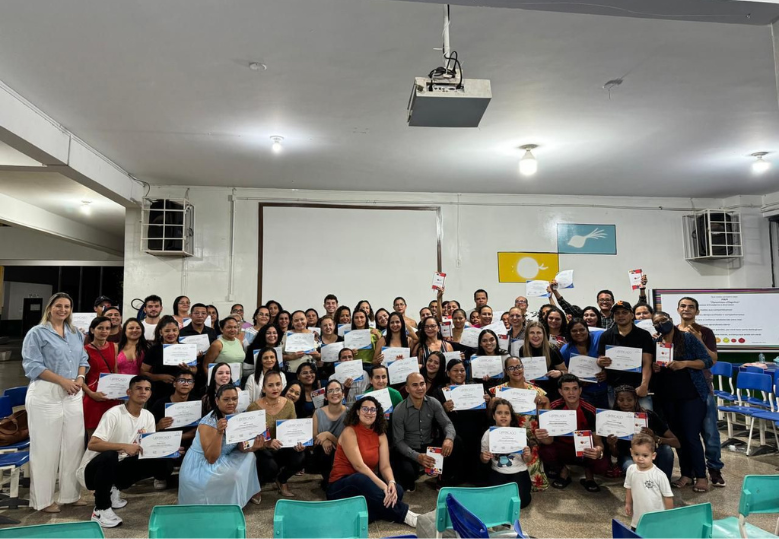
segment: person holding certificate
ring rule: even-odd
[[[205,355],[202,365],[203,372],[207,375],[208,365],[214,363],[240,363],[244,361],[245,357],[242,341],[239,337],[240,327],[239,323],[234,317],[228,317],[219,322],[222,333],[210,346]]]
[[[573,436],[549,436],[546,430],[540,428],[536,430],[536,437],[540,445],[540,456],[548,473],[555,472],[558,477],[553,481],[552,486],[559,489],[565,489],[572,481],[569,465],[576,465],[585,467],[585,477],[579,481],[588,492],[599,492],[600,488],[594,480],[594,474],[604,475],[610,463],[604,456],[604,447],[601,437],[595,434],[596,426],[596,408],[581,399],[581,385],[579,379],[574,375],[567,373],[559,377],[558,384],[561,398],[551,403],[550,408],[554,410],[576,410],[577,430],[592,430],[593,447],[584,449],[582,457],[577,457]]]
[[[363,370],[359,380],[355,380],[351,377],[347,378],[343,383],[344,397],[348,406],[355,402],[357,395],[363,394],[371,382],[367,371]],[[357,359],[353,350],[348,348],[343,348],[339,350],[338,359],[338,363],[355,361]],[[337,374],[333,374],[330,378],[331,381],[336,379]],[[359,370],[359,366],[354,368]],[[360,364],[364,366],[366,364]]]
[[[281,346],[281,332],[277,325],[270,323],[262,327],[257,334],[250,345],[246,349],[243,366],[243,371],[253,373],[258,366],[255,365],[255,352],[267,347],[273,348],[277,348]],[[283,358],[278,356],[279,363]]]
[[[91,437],[76,474],[81,485],[95,493],[95,505],[91,519],[102,527],[112,528],[121,524],[122,520],[113,510],[126,506],[128,502],[120,497],[120,491],[129,487],[137,482],[150,477],[166,482],[173,470],[174,461],[170,459],[138,459],[141,452],[140,440],[142,434],[156,432],[154,416],[144,407],[151,395],[151,380],[144,375],[132,377],[127,391],[128,399],[124,404],[113,407],[104,414],[97,428]]]
[[[355,357],[362,362],[365,370],[369,373],[375,363],[375,358],[377,347],[377,343],[381,337],[381,333],[376,329],[370,327],[368,323],[368,315],[362,310],[355,308],[352,317],[351,330],[369,330],[370,334],[371,344],[369,348],[360,349],[354,350]]]
[[[145,354],[147,353],[149,346],[145,338],[142,325],[136,318],[129,318],[125,322],[123,327],[122,336],[119,342],[117,360],[117,374],[129,374],[136,375],[140,374],[141,366]]]
[[[424,366],[428,357],[435,352],[453,352],[452,346],[443,340],[440,331],[440,324],[434,317],[430,316],[421,320],[421,331],[418,331],[418,341],[411,351],[413,356],[415,356],[419,359],[420,365]],[[441,371],[445,363],[441,363]]]
[[[104,393],[98,391],[98,385],[100,374],[112,374],[117,372],[117,357],[118,347],[116,343],[106,342],[111,330],[111,322],[106,316],[96,316],[90,324],[88,335],[90,343],[84,346],[89,358],[89,369],[86,374],[86,380],[82,387],[84,395],[83,399],[84,423],[87,437],[91,437],[103,414],[109,409],[119,404],[119,400],[108,399]]]
[[[676,488],[682,488],[694,483],[693,492],[705,492],[709,490],[703,446],[701,440],[703,425],[706,416],[709,387],[702,371],[711,367],[713,362],[704,344],[691,333],[681,331],[675,327],[669,314],[658,310],[653,319],[656,329],[661,336],[661,342],[674,344],[672,360],[667,366],[653,365],[656,378],[655,383],[655,397],[664,417],[668,420],[670,428],[679,439],[682,446],[677,450],[681,477],[671,484]]]
[[[158,400],[151,409],[155,419],[157,431],[170,430],[182,430],[182,446],[188,448],[192,443],[196,434],[196,426],[170,428],[174,421],[174,417],[166,417],[166,404],[172,404],[190,402],[195,402],[198,400],[193,392],[195,381],[194,375],[188,370],[181,370],[174,381],[174,392],[171,396]],[[155,489],[161,490],[167,486],[160,484],[155,481]]]
[[[502,356],[507,354],[507,351],[500,349],[497,335],[490,329],[485,329],[480,332],[478,340],[478,346],[475,356]],[[483,384],[486,390],[499,383],[499,379],[490,377],[485,375],[482,379]]]
[[[281,395],[282,390],[280,373],[269,371],[263,381],[263,397],[249,405],[247,411],[265,410],[266,416],[266,423],[270,440],[264,443],[264,447],[257,451],[257,471],[259,480],[265,483],[274,481],[282,497],[290,497],[296,496],[288,487],[288,480],[303,468],[305,462],[304,447],[300,444],[296,447],[282,447],[283,443],[276,438],[276,420],[296,419],[295,407],[291,401]],[[301,366],[312,368],[310,364],[305,363]]]
[[[403,397],[399,391],[389,386],[389,375],[388,368],[382,364],[374,368],[370,376],[371,386],[365,390],[365,394],[369,394],[373,391],[384,389],[387,388],[394,409],[403,399]]]
[[[531,454],[531,458],[526,462],[533,491],[543,491],[548,489],[549,483],[539,455],[539,445],[535,435],[538,425],[538,413],[520,413],[515,411],[518,427],[527,429],[527,439]],[[549,408],[550,402],[545,391],[525,379],[524,372],[524,367],[520,358],[513,356],[504,359],[504,374],[503,383],[488,390],[491,397],[497,397],[504,389],[532,390],[537,393],[535,400],[536,410]],[[492,410],[494,399],[489,402],[489,410]]]
[[[310,466],[306,465],[306,471],[321,474],[323,478],[322,484],[323,490],[327,489],[338,439],[344,428],[344,421],[348,407],[343,405],[343,387],[338,380],[330,380],[325,387],[326,405],[316,410],[313,419],[314,448],[310,460]]]
[[[185,296],[179,296],[174,299],[173,308],[173,316],[177,321],[179,325],[179,329],[183,329],[185,320],[190,318],[189,314],[191,302],[189,298]]]
[[[248,392],[252,401],[258,400],[261,396],[264,377],[267,372],[272,371],[280,373],[282,381],[282,388],[286,387],[287,383],[286,375],[281,371],[276,353],[276,349],[271,347],[265,347],[258,350],[258,355],[257,366],[253,374],[247,379],[244,391]]]
[[[296,370],[302,363],[313,363],[320,358],[320,352],[315,348],[318,348],[318,338],[316,334],[313,334],[314,346],[311,350],[301,351],[287,351],[287,332],[281,327],[282,343],[284,354],[284,359],[288,370]],[[294,334],[310,334],[313,332],[307,328],[305,313],[299,310],[294,312],[291,318],[292,327],[290,332]]]
[[[196,372],[196,366],[190,367],[186,362],[178,365],[164,365],[164,345],[178,345],[179,332],[178,323],[172,316],[166,315],[161,318],[154,331],[154,343],[145,356],[140,372],[152,380],[152,396],[150,400],[152,404],[160,398],[167,397],[173,393],[173,383],[178,372],[182,369],[187,369]]]
[[[424,377],[418,373],[412,373],[407,376],[406,389],[409,396],[394,409],[392,422],[393,434],[392,467],[396,473],[400,484],[406,490],[414,490],[416,480],[425,468],[435,467],[435,460],[426,454],[428,447],[440,447],[444,458],[443,483],[447,486],[457,484],[462,470],[461,446],[455,441],[456,433],[453,425],[439,401],[426,395],[426,385]],[[443,437],[435,438],[434,421],[439,432],[443,433]]]
[[[548,371],[546,374],[547,380],[537,380],[535,384],[543,389],[549,394],[556,394],[557,390],[557,382],[561,376],[567,372],[567,368],[563,359],[558,349],[555,345],[551,344],[547,336],[546,330],[543,322],[535,321],[528,323],[525,331],[526,337],[520,347],[520,357],[545,357]]]
[[[342,305],[337,308],[334,315],[334,319],[337,327],[343,325],[347,325],[351,324],[351,310],[347,305]]]
[[[243,342],[244,348],[248,348],[262,327],[268,324],[270,319],[270,313],[267,307],[261,306],[254,311],[252,318],[253,325],[244,329],[244,337]]]
[[[324,315],[319,321],[321,333],[320,338],[320,342],[322,347],[332,344],[343,341],[343,337],[337,334],[335,320],[329,315]],[[320,359],[316,362],[317,368],[317,379],[328,379],[334,372],[334,362],[323,362],[320,348]]]
[[[467,316],[465,311],[459,308],[452,311],[452,337],[448,338],[447,341],[452,347],[454,351],[459,351],[461,354],[461,358],[466,364],[466,369],[469,364],[470,357],[476,354],[476,348],[475,348],[461,344],[462,333],[466,326]]]
[[[197,428],[197,433],[190,449],[186,454],[179,473],[178,505],[197,504],[203,505],[214,504],[231,504],[244,507],[250,500],[257,505],[261,502],[260,485],[257,474],[257,466],[254,452],[262,450],[266,443],[262,437],[258,436],[253,440],[231,444],[226,443],[227,420],[225,416],[235,413],[238,402],[238,391],[232,384],[225,384],[217,391],[215,399],[216,405],[215,409],[202,419]]]
[[[569,367],[571,356],[579,355],[598,358],[598,347],[602,332],[591,332],[585,321],[579,318],[574,318],[568,326],[568,342],[563,347],[560,353],[567,367]],[[597,408],[609,409],[608,392],[608,386],[606,382],[606,372],[601,369],[597,383],[584,382],[582,398]]]
[[[559,308],[554,306],[549,309],[546,316],[543,321],[544,327],[548,335],[548,338],[551,343],[559,348],[563,346],[566,342],[567,330],[568,323],[565,313]]]
[[[525,335],[525,327],[526,321],[525,316],[520,308],[521,307],[514,306],[508,312],[509,327],[508,332],[509,342],[523,340]]]
[[[393,313],[388,316],[386,334],[377,341],[375,349],[373,362],[374,366],[381,364],[386,360],[383,353],[383,348],[410,348],[414,343],[413,339],[410,339],[406,331],[405,322],[403,316],[398,313]]]
[[[345,427],[338,440],[330,482],[326,492],[328,501],[358,496],[363,496],[367,502],[369,522],[384,520],[392,522],[402,522],[412,527],[416,527],[417,515],[410,510],[407,504],[403,502],[404,489],[396,483],[390,461],[390,451],[386,433],[387,425],[381,405],[372,396],[365,396],[355,403],[348,413],[344,422]]]
[[[533,457],[530,447],[526,445],[521,451],[512,453],[493,453],[490,449],[490,429],[488,428],[481,437],[480,446],[480,459],[482,463],[489,463],[491,468],[487,480],[488,486],[495,486],[513,482],[517,484],[520,500],[521,509],[527,508],[531,501],[531,481],[527,465]],[[496,398],[492,404],[492,424],[496,427],[507,427],[520,428],[511,404],[506,399]]]

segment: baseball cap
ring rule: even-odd
[[[611,309],[612,312],[620,308],[626,309],[627,310],[631,312],[633,311],[632,307],[629,302],[622,300],[615,302]]]
[[[94,304],[94,308],[102,304],[107,302],[112,305],[114,305],[113,304],[112,300],[108,297],[103,295],[104,296],[100,296],[95,300]]]

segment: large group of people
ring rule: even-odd
[[[179,504],[261,504],[263,485],[275,485],[282,497],[295,497],[289,479],[302,472],[319,476],[327,500],[364,495],[371,520],[381,519],[415,526],[417,517],[404,500],[424,474],[436,486],[517,484],[522,507],[530,505],[533,492],[567,488],[582,467],[581,485],[588,493],[601,490],[595,476],[627,477],[633,490],[625,503],[632,516],[641,511],[644,496],[633,479],[652,470],[652,460],[671,486],[705,492],[712,486],[724,486],[710,368],[718,360],[713,332],[697,323],[698,301],[688,296],[678,303],[679,324],[647,303],[643,285],[635,306],[604,289],[594,296],[596,306],[579,307],[566,301],[552,281],[549,300],[536,314],[528,311],[528,299],[520,296],[510,305],[492,304],[485,289],[475,291],[473,308],[466,311],[457,300],[444,300],[444,289],[414,317],[407,313],[405,298],[395,297],[392,309],[375,309],[363,299],[352,310],[331,293],[324,298],[323,309],[285,311],[274,299],[256,308],[247,321],[243,305],[237,304],[220,320],[217,307],[178,296],[167,313],[160,296],[148,295],[137,317],[123,319],[119,308],[103,295],[95,301],[95,316],[85,334],[72,324],[73,300],[65,293],[56,293],[46,305],[41,322],[26,334],[22,351],[24,372],[30,381],[26,399],[31,439],[31,508],[55,514],[62,504],[81,504],[81,487],[96,492],[92,519],[109,528],[123,522],[114,511],[127,505],[120,492],[140,480],[154,478],[154,489],[178,488]],[[645,413],[648,421],[632,441],[596,434],[597,409]],[[553,433],[541,426],[541,414],[553,410],[575,410],[577,431],[592,431],[591,443],[581,451],[572,434]],[[248,441],[228,444],[227,423],[235,414],[263,410],[267,429]],[[143,458],[141,438],[153,432],[181,430],[180,448],[165,458]],[[494,428],[525,429],[526,446],[505,454],[491,451],[490,434]],[[311,418],[311,443],[283,444],[277,431],[277,421]],[[608,352],[612,346],[640,349],[640,368],[630,370],[614,369]],[[126,398],[108,398],[98,387],[102,375],[129,374]],[[471,409],[457,409],[451,395],[463,385],[478,387],[484,403]],[[200,411],[200,421],[176,428],[166,410],[183,402]],[[572,358],[587,356],[601,369],[594,378],[582,378],[568,371]],[[197,354],[173,365],[164,350],[182,343],[197,343]],[[510,390],[535,391],[531,409],[515,409]],[[482,375],[475,360],[492,357],[500,373]],[[395,361],[414,362],[401,380],[391,378]],[[524,376],[531,359],[545,362],[543,376]],[[672,362],[655,362],[658,344],[671,346]],[[349,331],[364,332],[361,347],[346,348]],[[337,365],[353,361],[351,375],[344,377]],[[672,479],[675,448],[680,475]],[[637,320],[651,320],[651,325],[636,326]],[[299,342],[314,343],[302,351]]]

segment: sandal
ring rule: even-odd
[[[60,507],[56,503],[52,503],[51,505],[41,510],[41,511],[45,513],[49,513],[53,514],[54,513],[60,513],[61,511]]]
[[[582,478],[579,483],[590,493],[600,492],[601,489],[595,481],[590,479]]]
[[[276,480],[276,485],[278,489],[281,496],[289,498],[292,497],[296,497],[296,494],[291,491],[286,483],[282,484],[277,481]]]
[[[688,477],[684,476],[683,476],[678,479],[672,482],[671,483],[671,487],[679,489],[684,488],[688,486],[692,483],[692,479]]]
[[[571,476],[564,478],[559,476],[551,483],[554,488],[559,489],[564,489],[569,486],[572,481]]]
[[[697,493],[704,493],[709,491],[709,483],[707,479],[703,478],[700,478],[696,480],[692,490]],[[706,486],[699,486],[702,482]]]
[[[256,494],[250,498],[250,502],[256,505],[260,505],[262,500],[262,496],[261,493]]]

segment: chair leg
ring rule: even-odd
[[[754,418],[750,423],[749,433],[747,438],[748,440],[746,451],[746,456],[750,456],[750,451],[752,439],[754,423]],[[747,420],[749,419],[748,417]]]
[[[28,506],[30,502],[19,498],[19,487],[21,472],[21,468],[17,467],[11,470],[10,485],[10,490],[9,497],[0,501],[0,507],[6,507],[9,509],[17,509],[21,506]]]

